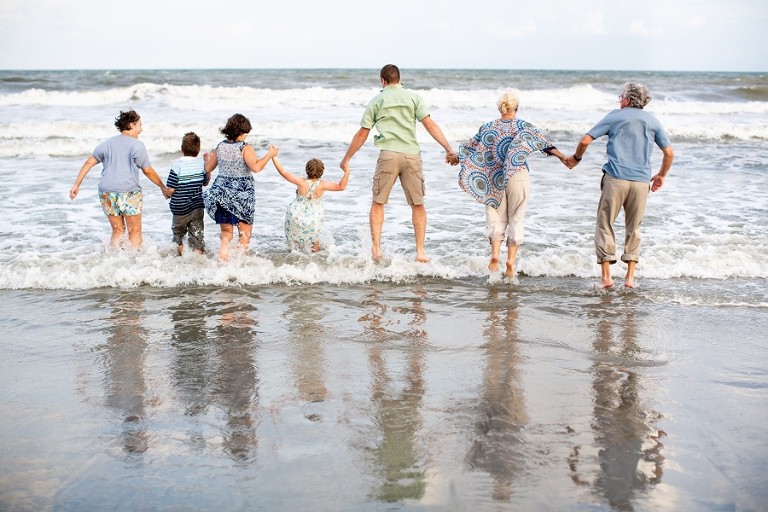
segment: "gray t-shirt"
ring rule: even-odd
[[[150,161],[144,144],[136,138],[126,135],[120,134],[105,141],[97,146],[93,151],[93,155],[103,166],[99,188],[100,192],[133,192],[142,190],[139,183],[139,171],[151,167]]]

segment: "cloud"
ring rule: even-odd
[[[696,28],[704,26],[707,22],[707,18],[705,16],[699,15],[692,18],[687,21],[687,25],[690,27]]]
[[[646,37],[652,37],[657,36],[661,34],[661,30],[657,28],[653,30],[648,27],[644,22],[637,20],[633,20],[630,24],[630,34]]]
[[[521,38],[530,36],[538,31],[538,27],[531,19],[527,19],[524,23],[513,23],[503,22],[496,20],[488,25],[488,34],[490,34],[504,39],[511,38]]]
[[[602,11],[593,11],[588,13],[581,27],[583,32],[594,35],[602,35],[607,34],[604,25],[604,15]]]

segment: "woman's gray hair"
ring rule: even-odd
[[[644,84],[630,82],[625,84],[621,96],[629,101],[629,106],[639,109],[643,109],[652,99],[648,89]]]
[[[502,115],[512,112],[517,111],[519,104],[519,98],[518,93],[515,89],[510,89],[505,92],[497,101],[497,107],[499,111]]]

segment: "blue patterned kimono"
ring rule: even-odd
[[[479,202],[497,209],[505,193],[507,178],[522,168],[528,168],[526,161],[527,156],[535,151],[546,151],[554,148],[541,131],[526,121],[518,119],[505,120],[498,119],[482,125],[478,133],[459,148],[459,162],[461,166],[458,177],[461,188]]]

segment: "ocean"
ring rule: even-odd
[[[164,180],[186,131],[195,131],[209,150],[223,138],[219,130],[236,111],[249,117],[254,127],[248,138],[260,155],[274,143],[287,170],[301,174],[308,158],[320,158],[326,165],[324,179],[339,180],[339,164],[369,99],[379,91],[378,69],[128,70],[0,71],[0,293],[4,356],[0,365],[0,510],[764,510],[768,497],[768,250],[768,75],[764,73],[402,69],[402,84],[419,92],[453,147],[475,134],[481,124],[499,116],[494,102],[509,87],[520,90],[519,116],[542,129],[565,154],[571,154],[582,135],[614,107],[625,81],[643,81],[654,97],[648,106],[670,133],[676,157],[663,189],[651,195],[642,230],[643,244],[636,289],[601,290],[592,239],[606,140],[597,139],[574,171],[541,154],[530,155],[532,190],[514,283],[489,275],[483,207],[458,188],[456,167],[445,165],[442,149],[420,128],[425,173],[429,264],[416,264],[409,209],[398,187],[386,208],[381,263],[371,262],[368,213],[376,151],[371,138],[352,160],[348,190],[326,194],[322,251],[314,256],[287,252],[283,217],[295,191],[270,165],[256,176],[256,217],[249,252],[225,264],[218,262],[218,228],[206,218],[206,254],[175,256],[169,207],[159,190],[144,177],[143,247],[139,253],[107,249],[110,231],[96,196],[100,167],[92,169],[74,202],[67,195],[80,167],[96,145],[117,132],[112,123],[120,110],[134,108],[143,117],[143,140],[156,170]],[[621,284],[625,266],[614,265],[614,279]],[[616,240],[624,240],[621,216]]]

